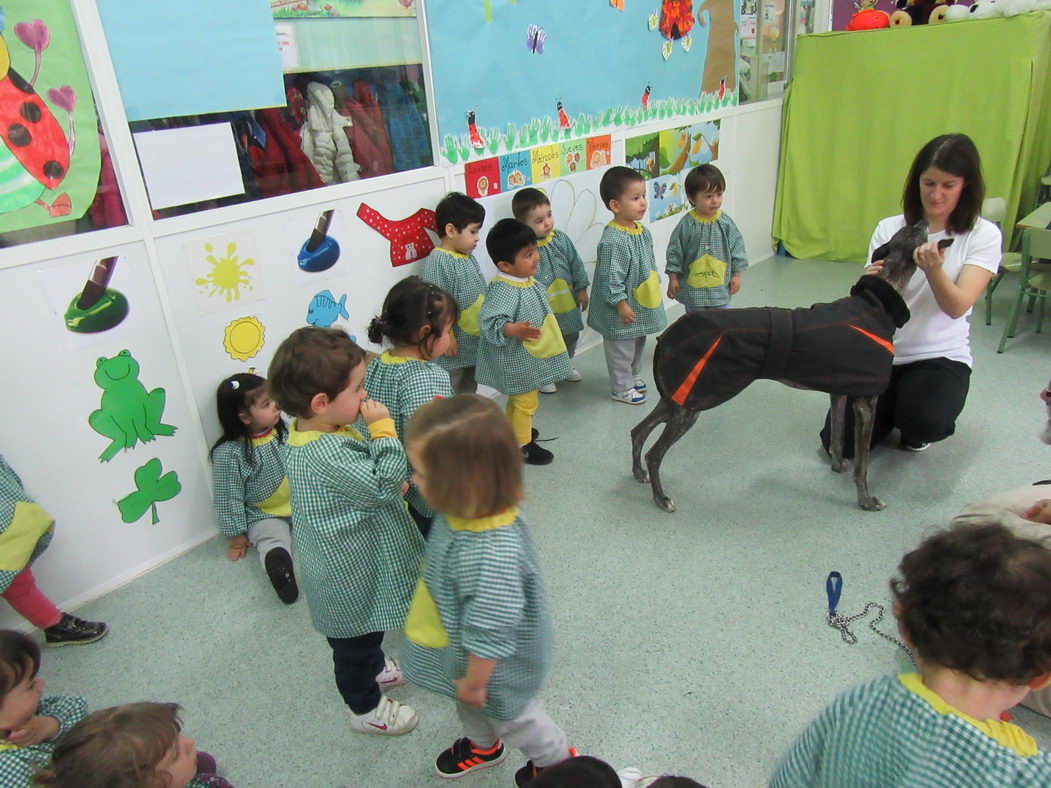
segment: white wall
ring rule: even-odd
[[[304,321],[309,300],[318,289],[346,295],[350,319],[339,323],[363,342],[365,327],[391,285],[420,266],[391,267],[386,240],[354,215],[363,200],[392,220],[431,206],[450,188],[463,189],[462,169],[430,168],[157,222],[152,219],[93,4],[77,3],[77,10],[111,149],[132,226],[5,249],[0,255],[0,334],[3,338],[4,382],[0,426],[0,451],[22,476],[27,488],[58,520],[57,538],[35,567],[41,588],[61,606],[70,607],[111,589],[214,535],[208,488],[206,445],[215,438],[214,387],[226,375],[253,367],[263,374],[279,341]],[[780,128],[779,100],[723,113],[719,161],[729,181],[725,207],[741,228],[753,263],[768,257]],[[99,406],[101,391],[92,379],[97,358],[113,356],[125,348],[141,363],[139,379],[147,389],[164,388],[168,397],[163,420],[180,428],[175,435],[139,445],[102,464],[96,458],[108,442],[88,426],[88,415]],[[201,298],[186,253],[206,240],[225,240],[250,237],[265,298],[227,303]],[[109,332],[87,337],[70,334],[61,324],[62,307],[83,284],[95,259],[116,254],[121,256],[112,284],[132,303],[128,320]],[[179,475],[184,490],[174,499],[158,504],[160,523],[151,525],[149,513],[133,525],[122,522],[115,501],[134,490],[133,471],[154,456]],[[322,209],[335,208],[340,218],[334,230],[343,250],[340,261],[329,272],[307,275],[297,269],[293,251]],[[234,362],[223,349],[223,331],[232,319],[254,315],[266,328],[265,345],[256,358]],[[652,226],[659,263],[676,218]],[[623,138],[655,126],[614,135],[614,161],[623,161]],[[492,206],[487,224],[510,213],[505,203]],[[8,609],[2,609],[0,627],[22,624]],[[583,259],[594,260],[594,248],[581,248]],[[664,123],[669,127],[715,116]],[[595,177],[584,172],[576,182],[582,184]],[[598,222],[609,217],[599,209]]]

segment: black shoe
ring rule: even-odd
[[[535,427],[531,429],[531,442],[535,442],[539,436],[539,430]]]
[[[439,776],[448,779],[455,779],[465,775],[503,762],[506,756],[506,748],[500,740],[490,748],[484,750],[476,747],[467,737],[459,739],[449,748],[441,753],[435,761],[435,770]]]
[[[59,623],[51,627],[44,629],[46,645],[50,647],[58,647],[68,645],[79,645],[93,643],[105,637],[109,630],[105,623],[87,621],[66,613],[62,613],[62,618]]]
[[[266,572],[280,600],[286,605],[294,603],[298,599],[299,590],[294,576],[292,560],[287,550],[280,547],[270,550],[266,555],[264,561]]]
[[[545,465],[550,464],[553,460],[553,453],[541,447],[534,441],[522,447],[521,448],[525,464],[538,465]]]
[[[929,448],[931,444],[928,442],[913,441],[902,436],[898,447],[902,450],[914,452],[922,452]]]
[[[543,771],[545,767],[536,767],[531,759],[524,766],[517,770],[514,776],[516,786],[526,786]],[[574,758],[579,755],[578,751],[573,747],[569,747],[569,757]]]

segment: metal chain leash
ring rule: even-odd
[[[873,602],[867,603],[861,613],[851,616],[846,616],[838,613],[836,609],[842,590],[842,576],[837,572],[831,572],[826,582],[826,590],[828,597],[828,605],[827,622],[828,626],[839,631],[844,642],[849,645],[855,645],[858,641],[857,637],[850,628],[852,623],[866,618],[872,608],[877,611],[876,617],[868,622],[868,626],[874,633],[905,651],[911,661],[916,664],[911,649],[902,641],[876,628],[885,616],[885,609],[883,605]]]

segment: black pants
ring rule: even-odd
[[[939,441],[954,434],[956,420],[963,409],[968,391],[971,369],[964,363],[942,358],[937,358],[894,366],[888,388],[878,399],[871,441],[873,447],[883,441],[895,427],[899,429],[903,440],[913,443],[927,443]],[[852,407],[847,406],[844,428],[844,458],[854,457],[854,420]],[[828,451],[831,429],[829,412],[819,435],[823,446]]]
[[[373,710],[379,704],[381,692],[375,677],[384,669],[385,656],[382,648],[383,632],[374,632],[350,638],[327,638],[333,652],[335,682],[345,702],[355,714],[362,714]]]
[[[409,503],[407,507],[410,515],[414,521],[423,538],[427,539],[435,515],[428,516],[423,514],[418,511]]]

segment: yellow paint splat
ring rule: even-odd
[[[265,331],[264,327],[256,317],[242,317],[233,321],[226,327],[224,337],[224,349],[234,360],[245,361],[254,356],[261,350],[264,344]]]
[[[244,286],[247,290],[252,290],[251,279],[247,267],[256,265],[253,258],[238,259],[236,242],[229,242],[227,246],[225,256],[219,257],[213,254],[214,248],[211,243],[205,243],[204,248],[207,253],[206,259],[213,266],[206,277],[195,279],[195,284],[201,287],[201,291],[211,297],[218,293],[225,296],[227,302],[240,299],[240,287]]]

